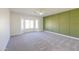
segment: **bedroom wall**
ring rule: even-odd
[[[21,34],[25,32],[29,32],[29,30],[22,30],[21,27],[21,20],[24,19],[28,19],[29,18],[34,19],[38,19],[39,21],[39,30],[37,31],[43,31],[43,18],[41,17],[31,16],[23,14],[20,14],[15,12],[11,12],[11,22],[10,20],[11,24],[10,28],[11,30],[11,36]]]
[[[10,16],[11,21],[10,19],[10,26],[11,24],[10,29],[10,34],[13,35],[21,34],[21,26],[20,28],[21,24],[21,21],[20,16],[15,13],[10,12],[11,18]]]
[[[44,18],[43,22],[44,30],[49,31],[50,31],[62,34],[71,36],[76,37],[78,37],[79,39],[79,9],[75,9],[73,10],[69,10],[71,11],[64,12],[57,14],[49,16],[44,17],[43,20]]]
[[[10,22],[9,24],[10,20],[9,17],[10,17],[9,13],[9,9],[5,8],[0,8],[0,51],[3,50],[5,50],[7,44],[10,38]]]

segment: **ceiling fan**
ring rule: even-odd
[[[40,15],[43,15],[44,14],[44,10],[41,8],[39,8],[35,10],[35,14],[36,13]]]

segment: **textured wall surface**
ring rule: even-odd
[[[44,17],[43,19],[45,20],[43,22],[44,30],[51,31],[63,34],[75,37],[79,37],[79,9],[75,9],[73,10],[72,10],[65,12],[53,15]]]

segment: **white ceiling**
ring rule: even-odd
[[[45,16],[51,15],[62,12],[67,11],[75,8],[11,8],[10,10],[13,12],[24,14],[31,15],[44,17]],[[41,11],[41,12],[45,14],[41,15],[37,12]]]

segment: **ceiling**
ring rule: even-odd
[[[13,12],[14,12],[22,14],[30,15],[37,16],[45,17],[46,16],[51,15],[62,12],[74,9],[75,8],[13,8],[9,9]],[[41,16],[39,13],[39,12],[43,13]]]

